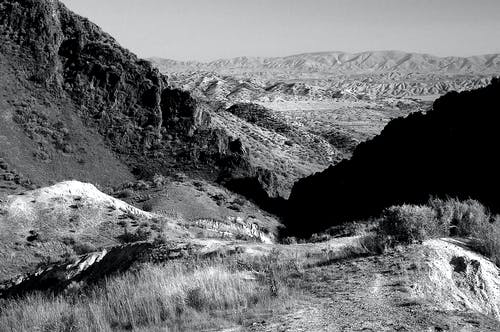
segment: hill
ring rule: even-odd
[[[449,93],[437,100],[430,111],[423,113],[413,113],[404,118],[399,118],[390,122],[378,136],[357,146],[350,160],[346,160],[321,172],[300,180],[294,186],[289,202],[288,225],[292,233],[307,234],[347,221],[377,216],[385,207],[405,203],[423,204],[430,196],[444,197],[471,198],[479,200],[495,212],[500,209],[497,198],[497,189],[500,184],[500,178],[497,171],[499,164],[495,152],[500,142],[495,130],[499,120],[500,94],[500,79],[494,79],[487,87],[471,91]]]
[[[216,60],[211,62],[179,61],[152,57],[152,61],[163,73],[170,73],[172,82],[183,88],[218,100],[223,99],[258,102],[279,100],[279,97],[289,100],[309,98],[316,100],[327,100],[343,96],[351,98],[361,95],[368,97],[400,97],[438,95],[453,90],[464,90],[477,88],[486,85],[490,77],[500,71],[500,54],[494,54],[465,57],[439,57],[427,54],[412,53],[397,51],[368,51],[358,53],[332,52],[307,53],[282,57],[243,57]]]
[[[169,83],[212,105],[216,109],[224,111],[238,104],[256,104],[266,108],[285,125],[327,141],[333,149],[341,152],[329,165],[334,165],[338,159],[350,157],[356,145],[379,134],[385,125],[392,119],[405,116],[413,112],[427,111],[435,99],[450,91],[463,91],[485,87],[499,68],[499,56],[494,54],[467,58],[453,57],[442,58],[424,54],[389,51],[353,53],[339,52],[310,53],[276,58],[256,58],[242,57],[231,59],[223,59],[205,63],[176,61],[157,58],[150,59],[168,77]],[[316,169],[315,163],[304,159],[305,169]],[[311,160],[317,160],[320,155],[313,154]],[[240,137],[247,138],[247,134],[243,132]]]
[[[213,126],[210,107],[195,100],[187,93],[168,86],[166,78],[150,64],[118,45],[116,41],[94,24],[70,11],[58,1],[21,1],[8,0],[0,2],[0,73],[2,77],[0,84],[0,155],[3,171],[0,185],[5,193],[32,186],[40,186],[72,178],[109,187],[138,178],[150,178],[155,174],[174,174],[180,169],[186,173],[213,181],[217,179],[227,164],[240,165],[239,173],[253,177],[259,171],[248,163],[241,151],[232,149],[234,138],[229,137],[223,128]]]

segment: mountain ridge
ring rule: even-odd
[[[463,57],[451,56],[441,57],[430,54],[389,50],[385,51],[368,51],[352,53],[339,51],[304,53],[280,57],[251,57],[243,56],[231,58],[226,58],[209,61],[183,61],[154,57],[150,58],[151,61],[158,64],[161,70],[165,70],[169,67],[176,70],[186,70],[190,68],[202,69],[206,71],[240,69],[255,70],[272,69],[305,70],[315,72],[332,72],[336,71],[346,73],[352,72],[404,70],[425,72],[430,71],[446,73],[454,73],[466,70],[473,72],[492,72],[500,70],[500,54],[496,53]]]

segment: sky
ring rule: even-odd
[[[500,0],[61,0],[73,11],[88,18],[116,38],[120,44],[142,57],[160,57],[181,60],[194,60],[203,61],[240,56],[282,56],[301,53],[327,51],[359,52],[373,50],[397,50],[432,54],[440,56],[465,56],[495,53],[500,53]]]

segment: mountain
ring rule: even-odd
[[[496,54],[467,57],[438,57],[426,54],[411,53],[396,51],[373,51],[358,53],[334,52],[308,53],[283,57],[265,58],[242,57],[204,62],[187,62],[156,58],[150,59],[163,73],[169,73],[170,81],[177,86],[206,98],[230,103],[239,102],[256,102],[310,100],[326,100],[392,97],[396,98],[422,96],[437,96],[453,90],[457,91],[475,89],[486,85],[494,74],[500,71],[500,55]]]
[[[296,72],[343,74],[353,74],[395,71],[399,72],[444,73],[494,73],[500,71],[500,54],[494,54],[465,57],[439,57],[427,54],[411,53],[396,51],[368,51],[359,53],[333,52],[307,53],[282,57],[240,57],[229,59],[223,59],[207,62],[185,61],[179,61],[157,58],[152,58],[153,62],[157,63],[162,71],[184,71],[188,70],[226,72],[239,70],[244,71],[266,71],[270,70]]]
[[[196,100],[188,93],[169,86],[166,78],[147,61],[140,59],[119,45],[114,39],[88,20],[73,13],[58,1],[39,0],[5,0],[0,2],[0,109],[0,193],[8,193],[25,188],[31,188],[73,178],[107,187],[112,187],[137,178],[150,178],[155,174],[172,175],[179,171],[215,182],[223,172],[225,179],[230,178],[229,165],[241,176],[258,178],[261,171],[250,163],[244,149],[238,148],[235,137],[229,137],[224,127],[214,125],[211,106]]]
[[[496,154],[500,141],[496,131],[500,118],[500,79],[493,79],[490,85],[480,89],[458,93],[451,92],[435,101],[431,110],[425,113],[418,112],[391,121],[378,136],[357,146],[351,159],[344,161],[321,172],[300,180],[294,185],[288,204],[287,226],[292,234],[306,235],[346,221],[358,220],[376,216],[386,207],[404,203],[423,204],[430,196],[443,197],[471,198],[479,200],[494,212],[500,211],[497,192],[500,185],[499,160]]]

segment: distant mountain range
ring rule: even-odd
[[[307,53],[282,57],[239,57],[228,59],[222,59],[208,62],[186,61],[180,61],[158,58],[149,59],[158,65],[160,70],[176,72],[189,70],[222,72],[229,71],[267,71],[272,70],[298,72],[314,72],[348,74],[396,71],[401,72],[458,73],[500,73],[500,54],[493,54],[465,57],[439,57],[427,54],[411,53],[399,51],[367,51],[358,53],[336,52],[329,52]]]
[[[430,97],[433,99],[449,91],[460,91],[480,88],[486,86],[491,79],[500,73],[500,54],[495,54],[466,57],[439,57],[426,54],[410,53],[395,51],[374,51],[358,53],[334,52],[308,53],[283,57],[266,58],[262,57],[241,57],[217,60],[209,62],[183,61],[155,58],[149,59],[160,71],[168,76],[171,84],[204,99],[221,101],[229,105],[238,102],[263,102],[307,100],[329,100],[340,98],[361,99]]]

